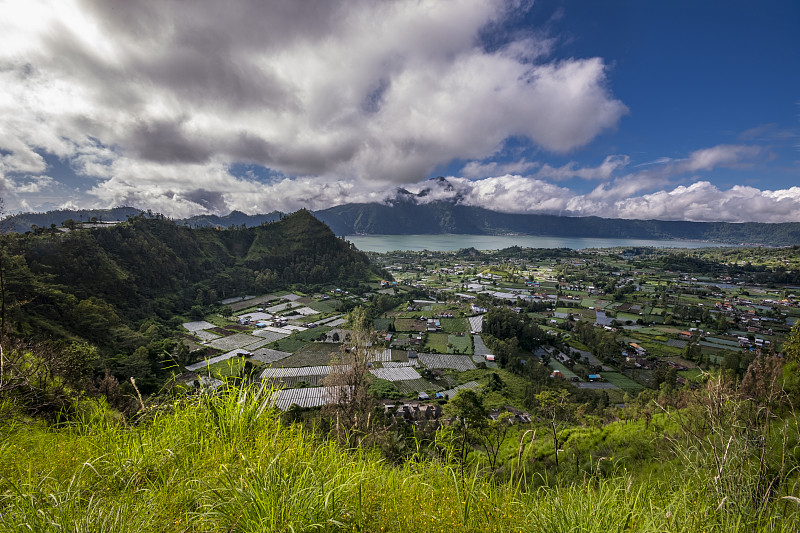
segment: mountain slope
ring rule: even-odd
[[[1,309],[0,326],[15,336],[40,342],[87,341],[98,347],[106,358],[103,364],[121,378],[151,376],[165,371],[156,361],[169,348],[162,342],[171,332],[162,326],[180,324],[180,316],[199,318],[217,309],[217,301],[227,297],[289,289],[316,291],[332,285],[352,287],[381,275],[365,255],[337,236],[307,211],[302,210],[273,223],[250,228],[219,230],[211,228],[190,228],[159,217],[136,216],[115,226],[69,231],[50,230],[0,236]],[[133,365],[131,355],[146,346],[144,358]]]
[[[781,246],[800,244],[800,222],[774,224],[612,219],[597,217],[565,217],[553,215],[503,213],[482,208],[462,205],[455,201],[442,201],[423,203],[425,195],[398,194],[389,204],[346,204],[314,212],[314,216],[329,226],[336,235],[367,234],[481,234],[486,235],[521,234],[560,237],[662,239],[704,240],[737,244],[745,243]],[[117,208],[112,210],[74,211],[58,211],[40,214],[22,214],[9,217],[3,221],[6,231],[26,232],[34,225],[47,229],[52,224],[60,225],[64,220],[87,221],[96,216],[100,220],[122,220],[142,212],[132,208]],[[235,211],[226,216],[206,215],[192,217],[175,222],[192,227],[222,228],[237,227],[251,227],[279,220],[283,215],[278,212],[250,215]]]
[[[349,204],[315,212],[316,216],[330,227],[337,234],[436,234],[443,233],[466,234],[521,234],[564,237],[662,239],[687,239],[734,243],[756,243],[772,245],[791,245],[800,243],[800,223],[787,223],[777,224],[673,221],[610,219],[595,217],[563,217],[552,215],[518,214],[504,213],[446,202],[432,202],[424,205],[411,202],[396,202],[390,205],[374,204]]]

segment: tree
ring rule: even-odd
[[[100,356],[96,347],[84,342],[73,342],[61,351],[61,355],[56,362],[58,373],[72,386],[80,388],[85,388],[87,383],[90,382],[100,361]]]
[[[554,456],[557,471],[559,466],[558,456],[559,446],[559,427],[570,419],[574,410],[574,404],[571,402],[568,391],[561,389],[557,391],[553,390],[546,390],[536,395],[537,410],[542,418],[546,419],[550,426],[552,434],[554,449]]]
[[[369,365],[375,358],[372,342],[374,331],[363,307],[356,307],[349,316],[352,327],[352,332],[350,345],[341,347],[338,357],[333,357],[331,361],[332,371],[325,379],[325,385],[331,388],[332,399],[326,410],[336,419],[335,427],[336,434],[341,443],[351,446],[357,445],[368,431],[371,423],[371,414],[376,401],[369,389],[370,382]]]

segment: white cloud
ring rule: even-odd
[[[526,160],[526,158],[518,161],[507,163],[500,163],[492,161],[482,162],[472,161],[468,163],[461,169],[460,173],[463,177],[470,178],[480,178],[508,174],[518,174],[527,175],[533,170],[541,166],[541,163]]]
[[[564,153],[582,146],[616,124],[627,108],[606,89],[606,68],[601,58],[547,60],[556,42],[547,36],[519,35],[492,53],[479,45],[480,30],[514,16],[519,3],[505,0],[454,0],[334,1],[321,3],[241,1],[230,4],[199,0],[188,10],[183,2],[168,0],[154,4],[140,0],[29,0],[0,3],[0,151],[7,172],[46,172],[42,155],[50,154],[70,163],[80,175],[106,180],[93,190],[104,198],[135,194],[157,201],[153,191],[135,191],[151,183],[135,181],[156,164],[163,166],[175,191],[193,188],[196,174],[221,177],[217,169],[232,162],[256,163],[288,175],[357,178],[366,181],[413,183],[454,159],[482,159],[496,153],[508,136],[526,136],[542,149]],[[208,190],[226,190],[227,177]]]
[[[462,203],[503,212],[555,214],[571,216],[597,216],[609,218],[744,222],[800,222],[800,187],[774,191],[738,186],[725,190],[705,181],[647,194],[619,199],[613,194],[604,197],[594,192],[579,196],[569,189],[530,178],[509,175],[473,181],[448,178],[456,187]]]
[[[611,179],[614,172],[627,166],[630,160],[629,156],[619,155],[614,155],[606,157],[598,167],[579,167],[577,163],[571,162],[560,167],[552,167],[546,164],[542,166],[540,170],[535,173],[535,177],[543,179],[549,179],[555,181],[560,181],[575,178],[590,180]]]

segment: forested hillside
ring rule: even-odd
[[[329,286],[352,286],[379,274],[364,255],[339,238],[307,211],[300,211],[273,223],[251,228],[220,230],[209,228],[192,229],[156,216],[140,215],[116,226],[68,231],[44,228],[33,233],[4,235],[2,243],[2,281],[0,319],[3,333],[11,337],[58,347],[57,352],[88,349],[93,355],[76,355],[76,360],[89,360],[73,381],[89,380],[105,368],[122,379],[134,376],[152,390],[166,373],[164,359],[175,345],[171,333],[183,317],[201,317],[215,309],[224,298],[294,287],[316,290]]]

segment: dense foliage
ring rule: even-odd
[[[184,227],[159,216],[140,215],[110,227],[64,231],[58,229],[3,235],[0,253],[0,332],[32,342],[57,345],[60,352],[69,343],[88,342],[99,348],[101,358],[81,378],[100,377],[106,369],[123,381],[134,375],[145,389],[151,392],[175,364],[167,360],[176,344],[172,333],[183,317],[200,318],[218,307],[218,301],[226,297],[256,294],[295,287],[310,291],[339,286],[352,286],[381,274],[364,255],[339,238],[307,211],[300,211],[275,222],[252,228],[217,229]]]

